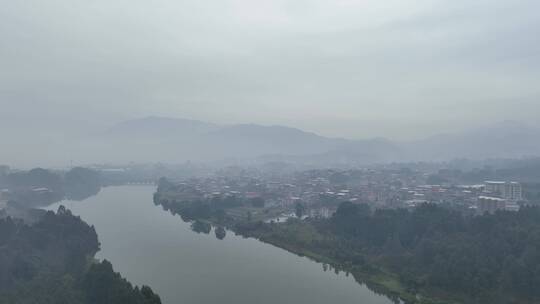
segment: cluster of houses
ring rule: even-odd
[[[233,197],[243,199],[264,199],[264,206],[291,210],[298,203],[304,204],[309,216],[329,217],[341,202],[366,203],[375,208],[413,208],[424,203],[447,203],[476,214],[492,213],[498,210],[518,211],[519,207],[518,203],[523,199],[521,185],[516,182],[489,181],[478,185],[425,185],[426,175],[420,172],[404,171],[366,170],[337,171],[331,170],[316,170],[301,172],[289,176],[273,177],[266,177],[262,175],[238,174],[234,176],[217,174],[211,177],[187,179],[178,184],[180,198],[188,200]]]

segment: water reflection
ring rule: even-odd
[[[65,199],[73,201],[82,201],[87,199],[93,196],[98,195],[101,190],[101,186],[97,186],[93,187],[77,187],[67,188],[66,191]]]
[[[155,204],[157,206],[161,207],[161,209],[171,214],[172,215],[179,215],[183,222],[190,224],[191,230],[197,233],[210,234],[213,227],[217,239],[222,240],[225,238],[226,230],[223,226],[214,227],[208,222],[201,220],[193,220],[187,217],[177,213],[171,209],[167,208],[166,206]],[[366,279],[362,273],[352,273],[352,276],[357,283],[368,288],[371,291],[379,295],[387,297],[395,304],[404,303],[397,293],[394,293],[390,291],[384,286]],[[348,278],[351,274],[348,270],[338,265],[333,265],[325,263],[321,263],[308,257],[307,258],[317,263],[322,264],[322,268],[324,272],[332,272],[338,277],[342,272]],[[291,218],[294,218],[294,214],[287,215],[282,218],[273,219],[268,223],[278,223],[281,221],[285,221]],[[305,257],[294,252],[289,253],[302,257]],[[370,269],[369,264],[366,268]],[[365,272],[368,274],[369,270]]]
[[[222,240],[226,237],[226,231],[224,227],[223,227],[220,226],[215,229],[215,235],[217,239]]]

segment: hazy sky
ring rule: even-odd
[[[2,0],[0,7],[0,126],[5,133],[20,128],[35,133],[49,129],[68,133],[94,126],[103,126],[126,119],[154,115],[199,119],[219,123],[242,123],[281,124],[297,127],[327,135],[357,138],[376,136],[408,138],[509,119],[534,123],[540,119],[540,1],[536,0],[327,0],[254,1],[250,0],[189,1],[175,0],[16,0]]]

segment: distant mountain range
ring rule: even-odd
[[[95,155],[109,161],[142,161],[181,162],[189,160],[198,161],[217,161],[227,159],[269,161],[286,161],[325,165],[344,164],[367,164],[406,161],[430,161],[463,158],[479,159],[486,158],[510,158],[540,155],[540,129],[523,124],[508,121],[465,132],[438,135],[421,140],[402,142],[397,142],[381,138],[358,140],[325,137],[293,128],[281,126],[265,126],[253,124],[221,125],[194,120],[158,117],[149,117],[122,122],[85,141],[81,146],[93,149]]]
[[[499,123],[459,133],[434,136],[405,145],[409,150],[417,155],[417,157],[430,159],[441,160],[452,158],[470,158],[474,159],[489,158],[512,158],[519,157],[536,156],[540,155],[540,129],[536,128],[520,123],[512,121],[505,121]]]

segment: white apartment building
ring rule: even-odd
[[[485,181],[485,192],[489,193],[490,195],[502,198],[507,200],[516,202],[522,200],[522,189],[521,184],[517,182],[495,181]]]

